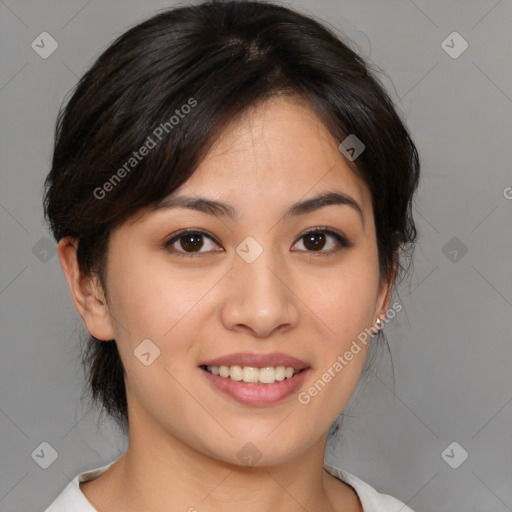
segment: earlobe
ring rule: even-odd
[[[100,340],[110,340],[115,339],[115,337],[105,297],[99,281],[96,276],[88,276],[81,273],[79,267],[77,257],[78,240],[70,237],[65,237],[60,240],[58,246],[58,254],[64,276],[68,284],[73,302],[85,325],[90,334]]]

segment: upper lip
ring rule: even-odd
[[[273,353],[263,354],[245,352],[243,353],[235,353],[202,362],[199,366],[214,366],[218,367],[223,366],[245,366],[257,368],[274,367],[280,366],[291,367],[297,370],[301,370],[310,367],[307,363],[295,357],[282,353]]]

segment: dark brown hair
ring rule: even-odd
[[[139,209],[153,207],[187,180],[227,123],[258,103],[279,95],[299,96],[307,101],[339,142],[352,133],[365,144],[365,150],[356,160],[347,162],[369,187],[372,198],[381,276],[391,278],[396,267],[395,285],[407,269],[404,263],[410,262],[416,231],[412,215],[412,197],[418,183],[420,166],[416,147],[385,89],[368,64],[335,33],[316,20],[285,7],[261,1],[208,1],[203,3],[166,10],[128,30],[111,44],[79,81],[65,107],[61,108],[57,119],[52,167],[46,179],[44,202],[45,217],[56,241],[68,236],[78,238],[77,259],[84,275],[97,275],[108,299],[105,283],[105,264],[110,234]],[[114,340],[108,344],[89,335],[81,356],[91,397],[127,432],[128,418],[123,366]],[[135,162],[133,153],[149,143],[150,138],[155,145],[145,156]]]

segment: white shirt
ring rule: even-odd
[[[354,488],[362,504],[364,512],[413,512],[411,509],[395,498],[386,494],[380,493],[364,481],[348,472],[335,467],[324,462],[324,467],[327,472]],[[79,474],[70,482],[56,499],[44,512],[97,512],[87,499],[80,489],[79,482],[84,482],[92,480],[100,475],[108,469],[115,461],[106,465]]]

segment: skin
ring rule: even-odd
[[[112,512],[149,510],[248,511],[362,511],[361,504],[354,490],[323,470],[328,428],[347,403],[360,377],[369,343],[305,406],[293,395],[270,407],[245,406],[215,390],[197,367],[201,362],[235,352],[250,351],[258,353],[284,352],[309,362],[310,372],[300,391],[306,391],[342,355],[365,328],[375,329],[377,318],[385,319],[393,280],[379,275],[377,246],[370,192],[338,150],[339,143],[305,102],[290,97],[270,100],[248,111],[242,118],[229,124],[191,178],[177,191],[186,195],[200,195],[228,203],[241,212],[237,221],[181,208],[150,212],[142,210],[111,234],[107,262],[106,297],[96,277],[80,275],[76,259],[76,240],[66,238],[59,242],[59,258],[75,305],[90,333],[102,340],[115,339],[127,373],[126,382],[130,431],[128,451],[102,475],[79,486],[96,509]],[[355,209],[345,205],[331,205],[284,221],[282,212],[292,203],[332,189],[352,196],[363,209],[364,224]],[[172,247],[186,256],[175,255],[163,243],[184,227],[204,230],[213,238],[203,237],[202,254],[194,256],[178,241]],[[330,234],[317,252],[308,245],[303,233],[323,225],[343,233],[355,245],[343,249]],[[252,236],[264,250],[250,265],[234,251],[247,236]],[[160,349],[160,356],[147,367],[132,352],[147,337]],[[262,455],[254,467],[244,466],[236,453],[250,441]],[[337,246],[338,252],[322,255]]]

